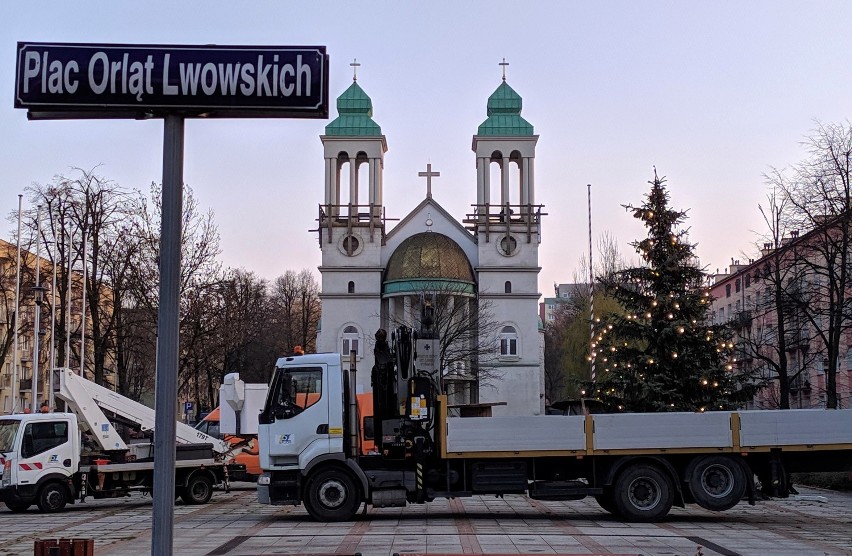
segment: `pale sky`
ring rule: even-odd
[[[794,164],[805,155],[800,143],[818,121],[841,122],[849,118],[852,78],[850,67],[852,3],[846,2],[443,2],[257,2],[4,1],[0,18],[0,211],[4,216],[17,209],[17,195],[32,182],[44,183],[74,167],[90,168],[128,188],[143,188],[162,179],[162,121],[27,121],[25,110],[13,110],[16,41],[164,44],[273,45],[326,45],[330,56],[331,118],[337,115],[333,100],[351,84],[353,57],[359,60],[358,82],[373,100],[374,118],[388,139],[384,176],[387,216],[401,219],[425,197],[425,182],[416,176],[430,162],[441,175],[432,182],[434,199],[460,220],[476,201],[476,173],[470,139],[486,116],[486,99],[500,83],[502,57],[508,61],[507,81],[524,99],[523,115],[540,135],[536,156],[536,202],[546,205],[540,250],[539,292],[552,297],[554,282],[571,282],[579,257],[588,251],[586,183],[593,185],[593,224],[596,236],[607,230],[619,239],[623,253],[644,230],[620,205],[641,202],[655,167],[668,178],[674,208],[690,208],[691,241],[698,243],[698,254],[711,271],[753,252],[761,220],[756,206],[766,198],[765,171]],[[317,268],[321,254],[313,228],[323,193],[323,152],[319,138],[328,120],[236,120],[187,121],[184,177],[203,208],[213,209],[220,231],[225,265],[250,269],[269,280],[289,269]]]

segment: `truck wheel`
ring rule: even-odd
[[[611,488],[606,488],[604,493],[594,495],[594,497],[600,507],[610,514],[617,515],[619,514],[614,498],[613,493]]]
[[[68,493],[64,486],[56,482],[52,482],[44,485],[39,492],[37,499],[37,505],[41,511],[50,513],[60,511],[66,506],[68,499]]]
[[[24,512],[29,509],[32,503],[24,502],[14,502],[6,501],[4,503],[9,510],[15,513],[20,513]]]
[[[328,469],[315,474],[307,483],[304,503],[309,514],[318,521],[347,521],[352,519],[357,512],[362,502],[362,498],[360,490],[350,475],[343,471],[335,469]]]
[[[726,456],[712,455],[699,458],[691,467],[691,471],[687,477],[690,490],[697,504],[706,509],[714,511],[721,511],[729,509],[737,504],[743,497],[747,488],[746,475],[741,465],[734,459]]]
[[[619,475],[614,486],[614,492],[613,496],[618,513],[628,521],[635,522],[655,522],[666,516],[672,506],[674,498],[674,487],[670,478],[663,472],[654,466],[646,464],[638,464],[629,467]]]
[[[198,505],[205,504],[211,499],[213,491],[213,486],[212,482],[208,476],[203,474],[195,474],[189,480],[188,484],[181,491],[179,495],[186,505]]]

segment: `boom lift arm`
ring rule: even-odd
[[[127,450],[127,446],[110,422],[102,410],[106,410],[138,424],[142,431],[153,431],[155,426],[155,410],[86,379],[67,368],[54,369],[55,377],[54,383],[55,395],[64,401],[77,416],[80,423],[92,432],[100,446],[105,450]],[[229,444],[206,434],[178,421],[176,425],[176,440],[178,444],[208,443],[213,445],[213,451],[223,456],[232,450]]]

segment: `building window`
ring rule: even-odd
[[[740,286],[740,279],[736,279],[735,282],[735,290],[737,293],[740,292],[741,287]]]
[[[361,357],[360,343],[360,334],[357,328],[350,325],[345,327],[343,331],[341,352],[345,357],[349,355],[351,351],[355,351],[357,357]]]
[[[518,357],[518,335],[516,329],[512,326],[506,326],[502,328],[499,339],[500,339],[500,353],[501,357]]]
[[[745,282],[745,286],[743,287],[747,288],[750,287],[751,283],[751,276],[748,274],[746,274],[744,278]]]
[[[726,297],[730,297],[731,295],[731,285],[727,283],[725,287]]]
[[[351,293],[349,294],[355,293],[355,286],[354,281],[349,281],[348,284],[348,293]]]
[[[506,281],[504,285],[504,293],[512,293],[512,285],[510,281]]]
[[[724,322],[725,316],[725,311],[724,307],[720,307],[719,312],[719,320],[722,322]]]

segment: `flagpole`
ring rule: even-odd
[[[590,308],[590,376],[592,383],[596,382],[596,373],[595,362],[596,358],[594,354],[594,326],[595,322],[594,303],[594,282],[592,224],[591,199],[591,184],[587,184],[588,214],[589,253],[589,286]]]
[[[23,194],[19,194],[19,203],[17,219],[17,260],[16,283],[14,321],[13,350],[13,369],[12,392],[12,412],[14,413],[18,405],[19,387],[19,355],[18,340],[19,318],[20,283],[21,265],[21,223],[22,201]]]

